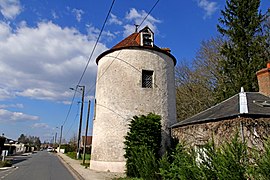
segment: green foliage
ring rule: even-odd
[[[129,126],[129,130],[130,130],[125,138],[125,155],[124,155],[127,160],[126,164],[127,170],[126,172],[128,177],[142,177],[140,176],[147,177],[144,175],[139,171],[142,171],[148,175],[146,176],[152,177],[156,176],[155,170],[157,169],[156,161],[159,157],[159,153],[161,141],[161,116],[157,115],[151,113],[146,116],[142,115],[143,116],[134,116]]]
[[[249,167],[247,155],[247,148],[246,143],[242,143],[239,139],[238,135],[234,135],[236,136],[230,141],[232,142],[227,142],[224,144],[219,148],[215,148],[214,143],[208,144],[204,149],[204,154],[205,152],[204,158],[201,153],[201,157],[202,161],[201,166],[203,171],[207,178],[216,179],[236,179],[234,180],[246,179],[247,173]]]
[[[67,152],[67,154],[66,152],[67,156],[73,159],[77,159],[77,153],[75,152]]]
[[[7,160],[3,161],[0,161],[0,167],[11,167],[12,165],[11,161]]]
[[[170,159],[168,155],[166,154],[161,158],[160,163],[160,174],[162,178],[162,179],[175,180],[181,179],[185,180],[192,179],[200,179],[201,176],[202,178],[202,173],[196,163],[196,154],[194,150],[186,148],[183,144],[178,144],[175,150],[172,154],[172,160],[170,163]]]
[[[264,17],[259,10],[260,4],[260,0],[226,0],[225,10],[221,11],[222,16],[219,20],[218,31],[227,39],[221,50],[221,53],[225,58],[221,61],[220,72],[223,76],[218,81],[217,91],[220,101],[225,99],[239,92],[240,88],[243,87],[246,91],[253,92],[258,91],[258,86],[256,76],[256,72],[264,67],[267,60],[266,51],[267,47],[266,38],[263,34],[262,28],[262,24],[265,20]]]
[[[61,149],[65,149],[65,153],[71,152],[75,152],[76,150],[76,146],[74,146],[70,144],[62,144],[61,147]]]
[[[160,174],[163,179],[200,179],[204,180],[213,179],[228,180],[226,179],[236,180],[247,179],[248,177],[249,164],[247,156],[247,148],[246,143],[242,143],[237,135],[229,143],[225,143],[220,147],[216,147],[213,141],[211,141],[203,146],[196,148],[188,148],[182,144],[179,144],[175,150],[170,156],[166,155],[160,160]]]
[[[264,143],[264,152],[260,155],[258,152],[256,160],[257,166],[254,173],[255,179],[264,179],[262,180],[270,179],[270,139]]]
[[[152,180],[157,178],[158,164],[157,157],[156,159],[155,155],[152,150],[142,145],[143,146],[139,146],[132,148],[131,155],[131,156],[133,160],[133,164],[136,169],[132,169],[133,172],[136,173],[136,176],[140,177],[147,180]]]

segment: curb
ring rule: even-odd
[[[73,174],[74,177],[74,175],[80,180],[85,180],[72,166],[63,159],[60,155],[56,155],[60,160],[63,165]]]
[[[1,167],[0,170],[5,170],[14,168],[18,168],[16,166],[12,166],[10,167]]]

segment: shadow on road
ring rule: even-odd
[[[12,158],[12,164],[14,165],[21,162],[29,159],[33,157],[25,156],[16,156]]]

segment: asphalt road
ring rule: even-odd
[[[32,154],[28,156],[18,156],[14,157],[14,166],[16,166],[16,168],[12,168],[7,170],[1,171],[0,172],[0,179],[9,180],[76,180],[73,176],[61,162],[55,154],[44,151],[41,151],[34,154]]]

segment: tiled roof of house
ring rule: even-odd
[[[246,100],[246,106],[248,111],[244,113],[241,113],[240,106],[240,94],[242,93],[237,94],[226,100],[212,107],[193,116],[177,123],[173,125],[172,124],[172,128],[194,124],[204,123],[226,119],[234,118],[239,116],[252,117],[256,116],[257,117],[263,117],[270,116],[270,98],[260,93],[256,92],[245,92]]]

